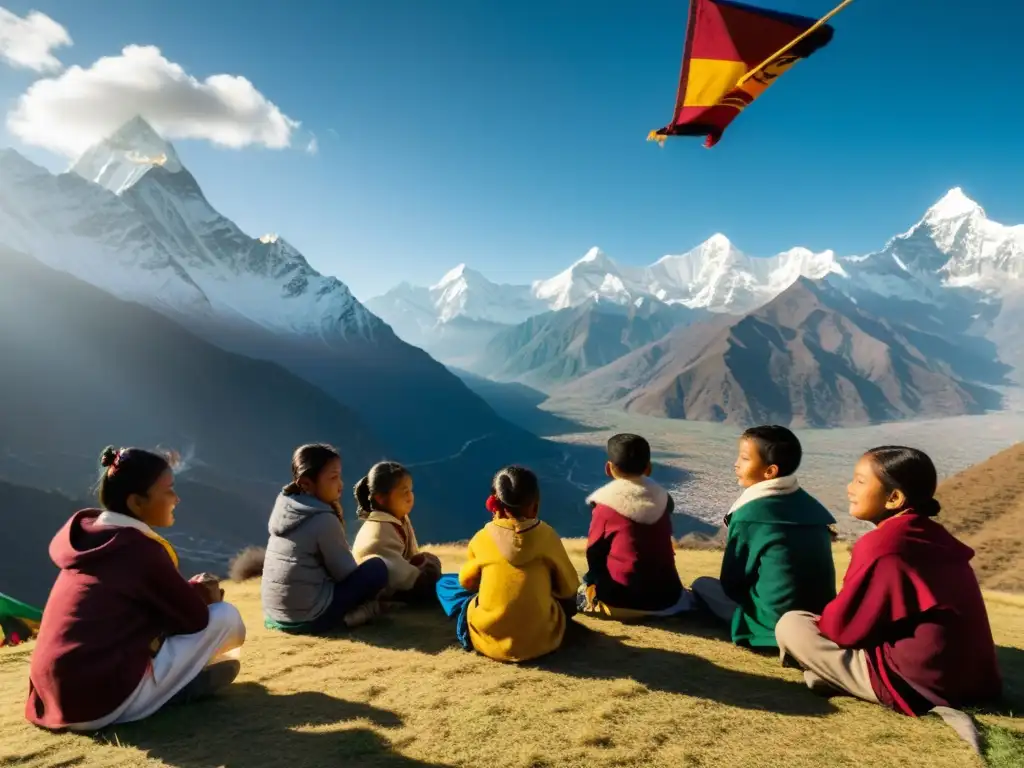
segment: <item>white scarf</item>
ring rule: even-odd
[[[727,517],[732,515],[738,509],[748,503],[763,498],[793,494],[800,488],[799,483],[795,475],[789,475],[760,482],[745,489],[729,510]]]
[[[142,521],[128,515],[107,510],[103,510],[96,518],[96,524],[103,527],[132,528],[139,531],[149,538],[161,544],[167,552],[175,566],[178,567],[179,561],[177,554],[172,545],[164,538],[158,534],[148,525]]]

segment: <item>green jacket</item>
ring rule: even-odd
[[[792,610],[804,610],[819,614],[836,595],[836,576],[831,547],[830,525],[836,522],[825,507],[801,488],[792,493],[757,498],[742,505],[728,519],[728,537],[720,578],[723,591],[738,604],[732,623],[732,638],[735,643],[759,647],[776,647],[775,626],[783,614]]]

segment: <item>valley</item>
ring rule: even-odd
[[[905,422],[841,429],[795,429],[804,449],[804,459],[798,474],[803,486],[825,504],[835,516],[841,532],[853,536],[866,529],[848,516],[845,490],[857,458],[870,447],[887,444],[906,444],[926,450],[934,460],[943,479],[985,460],[1024,438],[1024,412],[1010,412]],[[555,412],[558,417],[588,430],[554,435],[550,438],[568,447],[602,445],[615,432],[630,431],[644,435],[651,443],[657,465],[654,474],[671,491],[679,511],[716,527],[739,493],[732,468],[735,458],[736,444],[741,428],[704,422],[677,421],[627,414],[614,410],[580,409]]]

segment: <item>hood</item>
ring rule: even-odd
[[[268,530],[271,535],[278,536],[284,536],[312,517],[322,514],[336,514],[334,509],[315,498],[305,495],[286,495],[282,493],[278,495],[268,523]]]
[[[535,559],[543,552],[543,538],[540,534],[544,525],[539,519],[520,521],[505,519],[496,519],[484,526],[499,552],[511,565],[519,567]]]
[[[960,541],[946,530],[939,522],[927,517],[910,513],[886,521],[857,541],[858,555],[875,559],[888,555],[897,554],[911,563],[969,563],[975,553],[973,549]]]
[[[637,523],[648,525],[656,523],[670,507],[672,501],[667,491],[648,477],[631,479],[615,479],[596,491],[587,498],[587,503],[609,507],[621,515]]]
[[[109,557],[115,557],[126,547],[138,542],[138,535],[159,539],[145,524],[133,519],[134,525],[111,523],[103,524],[98,518],[115,514],[95,509],[88,509],[76,512],[52,539],[49,549],[51,559],[60,569],[87,568],[90,562]],[[127,517],[118,514],[118,518]]]

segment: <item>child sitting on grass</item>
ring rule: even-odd
[[[277,498],[268,523],[269,538],[262,569],[261,595],[266,627],[296,633],[324,633],[343,626],[354,627],[365,623],[378,613],[377,597],[387,584],[387,567],[382,560],[373,557],[358,565],[348,545],[340,500],[343,488],[341,459],[337,450],[325,444],[307,444],[295,449],[291,464],[292,482],[283,488]]]
[[[98,497],[102,508],[77,511],[53,539],[48,553],[60,570],[43,612],[36,645],[31,659],[26,718],[35,725],[52,730],[95,731],[113,724],[144,720],[168,704],[185,703],[210,694],[232,683],[240,670],[236,652],[245,640],[245,627],[236,607],[222,602],[223,591],[214,577],[204,575],[187,582],[178,571],[178,557],[172,546],[152,529],[173,526],[177,501],[169,458],[137,448],[116,450],[109,446],[102,454]]]
[[[969,561],[975,553],[933,519],[941,509],[934,497],[938,477],[932,460],[920,450],[899,446],[883,446],[869,450],[859,461],[847,489],[851,515],[876,527],[856,542],[840,594],[821,611],[796,611],[785,614],[775,628],[781,655],[795,659],[805,670],[807,686],[822,692],[845,693],[913,717],[938,708],[976,706],[999,698],[1002,685],[993,638],[982,593]],[[939,712],[965,738],[971,740],[940,708]],[[970,730],[969,719],[957,713]]]
[[[651,452],[649,443],[641,436],[630,434],[617,434],[608,441],[605,474],[613,479],[586,499],[593,508],[587,547],[588,570],[581,593],[581,610],[620,619],[640,618],[652,615],[669,615],[692,609],[692,596],[683,587],[676,568],[671,515],[674,507],[672,497],[651,478]]]
[[[530,470],[517,466],[509,466],[499,471],[494,479],[487,507],[493,518],[469,543],[466,562],[457,575],[444,575],[437,585],[437,593],[448,616],[457,618],[457,636],[462,646],[499,661],[524,662],[553,652],[562,644],[569,618],[576,613],[576,595],[579,579],[560,538],[553,528],[538,519],[540,496],[537,478]]]
[[[836,594],[830,528],[836,521],[824,506],[799,487],[795,474],[803,454],[797,437],[785,426],[750,427],[741,437],[734,469],[740,485],[745,489],[724,519],[729,531],[719,580],[703,576],[693,582],[692,589],[697,598],[719,618],[730,623],[733,643],[758,648],[776,648],[775,626],[784,613],[797,609],[819,613]]]
[[[357,514],[362,523],[353,545],[355,557],[361,562],[373,557],[381,558],[387,566],[388,578],[384,596],[393,601],[417,604],[436,604],[435,585],[441,574],[440,560],[433,554],[420,551],[410,517],[415,501],[412,477],[406,468],[395,462],[382,462],[373,466],[367,475],[357,483],[354,493],[358,506]]]

